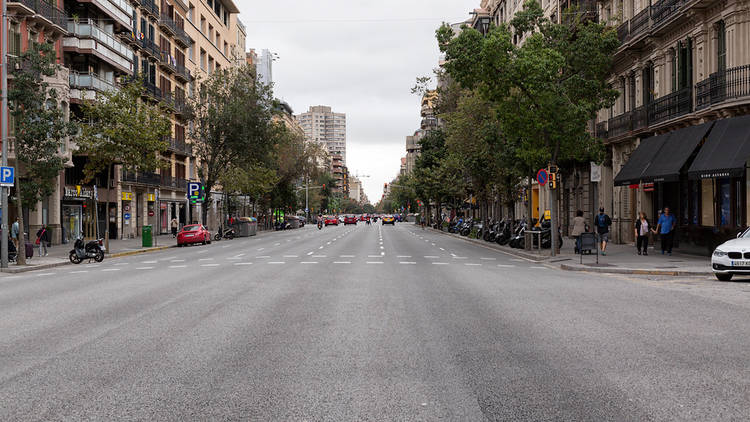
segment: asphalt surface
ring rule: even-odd
[[[750,282],[720,283],[707,278],[641,278],[571,273],[497,252],[450,236],[402,223],[395,226],[313,227],[117,259],[15,275],[0,275],[0,420],[256,420],[260,421],[437,420],[621,421],[666,420],[750,420]]]

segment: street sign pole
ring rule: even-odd
[[[1,161],[3,167],[8,165],[7,155],[8,153],[8,128],[7,67],[8,63],[7,52],[8,39],[7,22],[7,0],[1,0],[2,16],[2,23],[0,27],[2,39],[0,50],[1,57],[0,87],[2,99],[0,109],[1,143],[2,141],[1,152],[2,156]],[[0,267],[4,268],[8,268],[8,213],[9,209],[8,202],[8,188],[2,186],[0,197],[2,204],[2,208],[0,246]]]

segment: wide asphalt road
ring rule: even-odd
[[[565,272],[504,254],[457,238],[403,223],[395,226],[315,227],[119,259],[15,275],[0,275],[0,420],[169,420],[338,421],[361,420],[539,421],[750,420],[750,283],[717,283],[707,279],[655,280]]]

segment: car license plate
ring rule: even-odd
[[[744,260],[742,261],[733,261],[731,262],[732,266],[739,267],[750,267],[750,260]]]
[[[196,235],[192,234],[185,234],[185,237],[193,237]]]

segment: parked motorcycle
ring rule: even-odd
[[[499,245],[506,245],[511,240],[513,233],[512,227],[513,225],[512,219],[503,221],[498,230],[498,233],[495,240]]]
[[[523,249],[525,246],[525,232],[527,228],[527,224],[525,220],[521,220],[520,224],[519,224],[514,233],[513,237],[509,240],[508,245],[513,248]]]
[[[213,240],[218,241],[223,238],[225,239],[230,240],[234,238],[236,234],[233,228],[227,228],[225,229],[221,227],[219,227],[218,231],[215,235]]]
[[[94,260],[97,262],[102,262],[104,258],[104,252],[103,239],[92,240],[88,242],[84,243],[84,239],[81,235],[74,243],[74,249],[69,252],[69,261],[74,264],[80,264],[85,259]]]

